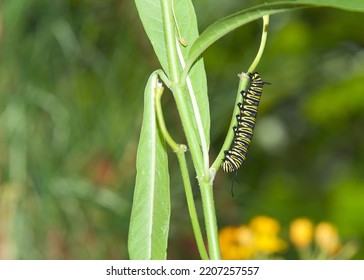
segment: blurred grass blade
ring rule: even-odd
[[[353,11],[364,12],[364,1],[360,0],[345,1],[335,0],[303,0],[299,1],[284,1],[264,4],[243,10],[223,18],[210,25],[193,44],[190,49],[188,57],[187,66],[191,66],[196,59],[212,44],[225,35],[237,28],[247,23],[260,18],[265,15],[270,15],[295,9],[309,7],[330,7]]]
[[[170,202],[169,185],[168,162],[164,140],[157,129],[154,101],[154,91],[157,81],[157,74],[153,73],[149,79],[145,91],[143,121],[137,155],[137,172],[135,190],[129,231],[128,244],[129,255],[130,259],[166,259],[166,254],[169,227],[170,211]]]

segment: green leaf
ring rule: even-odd
[[[314,6],[321,7],[329,7],[341,9],[351,11],[364,12],[364,2],[361,0],[299,0],[298,3],[307,4]]]
[[[160,0],[135,0],[136,6],[145,31],[146,31],[148,37],[152,44],[154,50],[163,69],[168,77],[170,74],[168,64],[166,46],[165,42],[163,21],[162,12],[160,2]]]
[[[128,239],[128,247],[130,259],[146,260],[147,259],[166,259],[166,253],[169,227],[170,213],[170,200],[169,185],[168,162],[165,144],[163,139],[157,128],[154,99],[154,91],[157,81],[157,74],[153,73],[149,79],[145,90],[143,122],[137,154],[137,173]]]
[[[205,69],[203,59],[201,59],[193,65],[189,74],[200,114],[207,144],[209,146],[210,135],[209,137],[210,129],[210,115],[207,88],[207,82]],[[186,41],[187,45],[186,47],[179,45],[185,61],[192,43],[199,37],[198,26],[195,11],[192,2],[189,0],[174,0],[174,8],[176,15],[177,22],[182,38]],[[193,117],[194,113],[192,107],[189,106],[190,113]],[[197,131],[197,126],[194,127]]]
[[[289,11],[294,9],[312,7],[330,7],[353,11],[364,12],[364,2],[361,0],[353,0],[347,1],[341,0],[302,0],[300,1],[287,1],[268,3],[243,10],[223,18],[217,21],[208,27],[192,45],[189,52],[187,66],[191,66],[198,57],[212,44],[225,35],[237,28],[247,23],[260,18],[265,15],[269,15]]]
[[[160,0],[135,0],[139,15],[145,30],[151,42],[155,52],[162,67],[166,74],[170,77],[168,64],[163,22],[162,12]],[[206,137],[207,145],[209,145],[210,117],[208,100],[206,75],[202,58],[199,62],[194,65],[190,73],[190,77],[201,118],[204,131]],[[182,36],[188,44],[187,48],[181,45],[180,46],[183,56],[186,58],[192,42],[194,42],[199,36],[196,18],[194,8],[190,0],[174,0],[174,8],[176,15],[178,25]],[[187,104],[189,112],[192,116],[194,115],[191,100]],[[194,127],[196,135],[198,135],[197,129],[197,125],[194,121]]]

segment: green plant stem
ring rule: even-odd
[[[298,252],[301,260],[308,260],[312,259],[311,249],[309,247],[306,247],[302,248],[298,248]]]
[[[169,69],[170,73],[170,78],[173,84],[171,88],[173,92],[184,130],[191,153],[193,162],[195,167],[203,200],[203,208],[205,220],[208,243],[209,255],[211,259],[220,259],[220,250],[219,246],[216,221],[214,204],[213,200],[212,183],[209,172],[204,172],[203,155],[193,126],[192,117],[187,108],[187,99],[184,93],[186,92],[186,80],[180,81],[179,76],[182,69],[181,65],[178,62],[178,55],[175,40],[176,42],[172,8],[172,4],[170,0],[161,0],[163,18],[167,52]]]
[[[264,50],[266,43],[268,31],[269,23],[269,15],[266,15],[262,17],[263,21],[263,27],[260,45],[258,52],[254,60],[248,70],[248,72],[250,72],[252,73],[255,69],[257,65],[258,65],[264,51]]]
[[[188,171],[187,165],[184,153],[177,153],[183,181],[184,183],[185,192],[190,216],[196,242],[200,255],[203,260],[208,260],[209,258],[205,246],[203,239],[199,222],[194,201],[192,189],[189,176]]]
[[[217,226],[215,210],[213,195],[213,190],[212,183],[208,181],[202,181],[200,188],[203,206],[204,215],[208,242],[209,255],[211,260],[217,260],[221,259],[220,248],[219,243]]]
[[[164,72],[163,70],[159,69],[154,72],[157,73],[159,77],[169,89],[170,87],[171,89],[172,83],[168,78]]]
[[[156,114],[159,128],[165,139],[168,144],[176,154],[179,162],[180,167],[185,190],[188,208],[195,237],[197,245],[200,255],[203,260],[208,260],[208,255],[204,243],[202,236],[201,229],[199,223],[195,205],[193,197],[192,189],[185,157],[185,152],[187,151],[187,147],[182,144],[178,144],[173,140],[166,127],[163,115],[161,104],[161,97],[163,93],[164,89],[158,82],[157,86],[154,91],[155,93],[155,102]]]
[[[190,77],[188,75],[186,78],[186,83],[188,91],[192,105],[196,122],[199,136],[201,143],[201,147],[203,156],[204,174],[209,174],[209,160],[208,147],[206,139],[206,136],[204,131],[201,117],[196,98]],[[176,41],[176,46],[179,59],[180,63],[183,69],[185,67],[185,63],[182,52],[178,43]]]
[[[160,85],[162,84],[157,83],[157,87],[154,90],[155,106],[157,119],[160,131],[161,131],[164,138],[173,151],[177,153],[181,149],[181,145],[176,143],[171,136],[168,131],[166,127],[165,123],[161,106],[161,97],[164,91],[164,88]],[[185,147],[183,152],[187,151],[187,147]]]
[[[239,82],[237,96],[234,107],[234,109],[227,136],[226,137],[222,147],[218,155],[215,160],[210,169],[211,174],[216,174],[216,172],[219,168],[222,161],[224,157],[224,151],[229,149],[234,136],[232,127],[236,125],[236,116],[239,111],[237,104],[242,102],[242,97],[240,93],[242,90],[246,90],[249,84],[249,79],[247,75],[243,72],[243,73],[239,74]],[[253,72],[258,64],[262,56],[266,43],[267,36],[269,23],[269,15],[262,16],[263,22],[263,26],[261,40],[259,49],[256,56],[248,70],[248,72]]]
[[[236,117],[239,113],[239,109],[237,105],[237,104],[242,102],[242,96],[240,92],[248,87],[249,83],[249,79],[247,75],[243,73],[239,75],[239,82],[234,109],[229,127],[228,132],[221,149],[220,150],[217,157],[216,158],[210,169],[211,174],[215,174],[216,172],[219,168],[224,157],[225,156],[224,151],[229,149],[231,144],[233,140],[234,135],[233,128],[236,124]]]
[[[161,0],[162,13],[163,13],[164,30],[167,52],[170,77],[172,84],[170,88],[173,93],[187,140],[188,146],[191,152],[192,159],[199,179],[203,177],[203,159],[197,136],[194,130],[193,122],[186,105],[187,101],[184,93],[186,89],[185,83],[180,83],[179,77],[180,69],[181,69],[178,58],[175,41],[176,37],[172,10],[172,4],[170,0]]]

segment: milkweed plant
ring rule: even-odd
[[[251,82],[249,73],[253,73],[262,57],[268,33],[269,16],[294,10],[313,7],[329,7],[364,13],[364,2],[360,0],[304,0],[271,2],[262,0],[263,4],[238,11],[213,23],[199,35],[196,14],[191,0],[135,0],[140,19],[161,66],[150,75],[144,91],[144,111],[136,164],[137,171],[128,238],[128,249],[130,259],[146,260],[151,259],[166,259],[171,209],[169,176],[167,150],[172,150],[177,157],[182,177],[189,214],[196,243],[201,259],[221,260],[218,230],[214,200],[213,184],[216,172],[219,172],[222,162],[228,160],[225,153],[236,139],[233,128],[240,125],[235,117],[241,112],[239,104],[244,104],[244,94],[239,94],[247,91]],[[260,46],[248,69],[242,69],[237,87],[236,102],[226,138],[216,158],[211,160],[209,153],[210,143],[210,116],[206,75],[203,58],[203,52],[216,41],[243,25],[261,19],[263,23]],[[161,101],[165,88],[168,88],[174,98],[181,121],[186,143],[171,136],[165,123]],[[202,200],[202,207],[206,237],[203,236],[194,202],[191,185],[191,178],[197,178]],[[195,174],[190,175],[185,156],[191,156]],[[242,153],[232,160],[233,168],[240,166]],[[243,47],[250,48],[247,42]]]

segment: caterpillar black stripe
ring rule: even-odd
[[[262,92],[263,85],[268,83],[262,81],[262,80],[257,72],[253,73],[247,73],[250,80],[250,84],[247,90],[241,92],[243,99],[243,103],[238,103],[238,105],[240,112],[236,117],[238,125],[233,128],[234,134],[233,142],[231,144],[230,149],[225,151],[225,156],[222,163],[222,168],[224,172],[236,172],[246,159],[247,152],[251,141],[256,120],[257,112]]]

